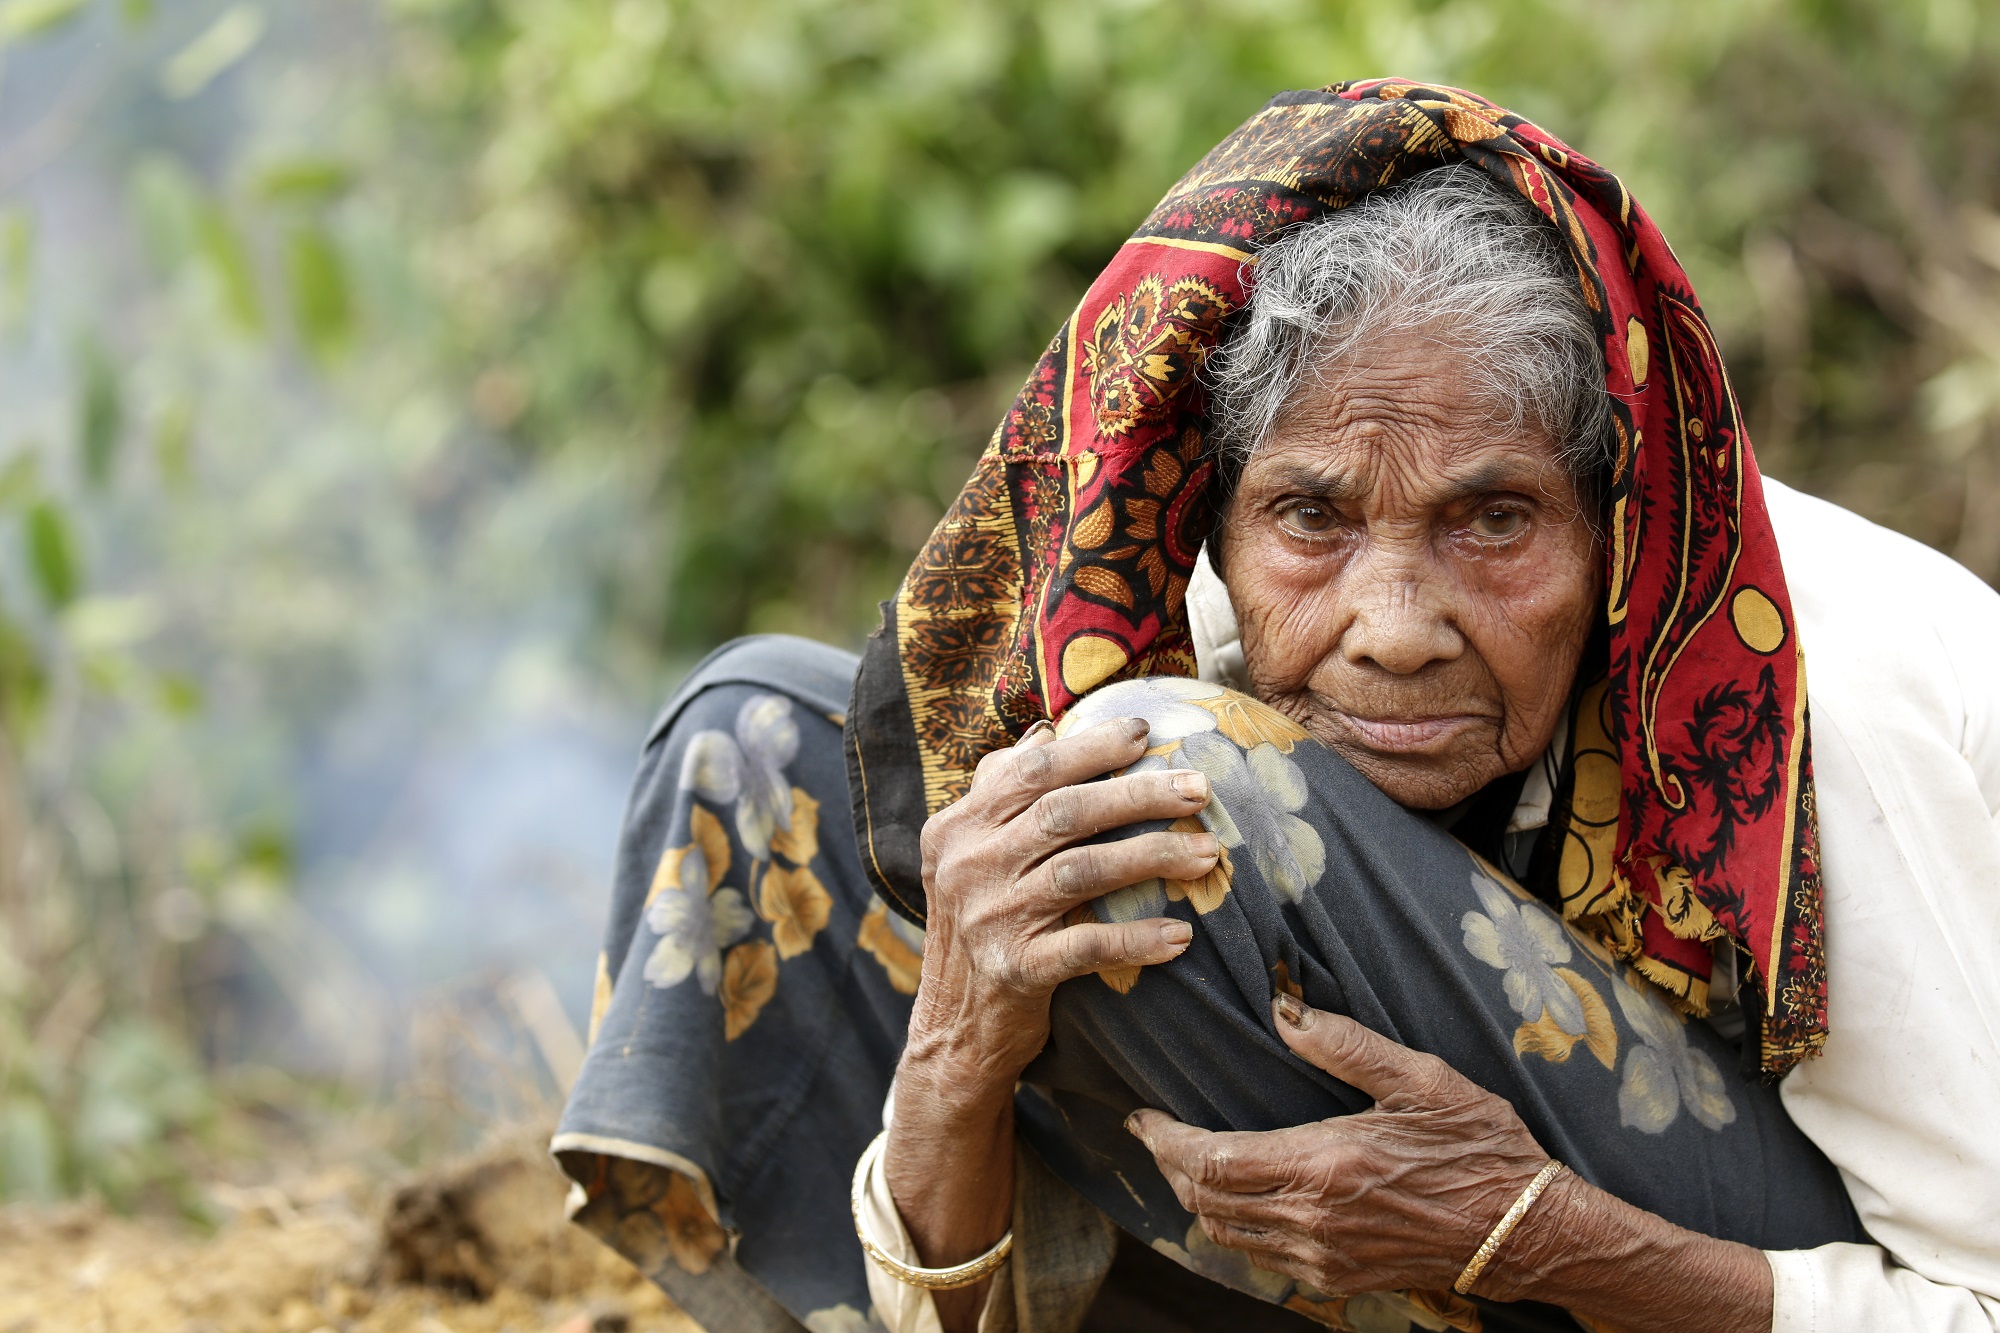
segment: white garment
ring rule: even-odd
[[[1839,1168],[1862,1221],[1877,1243],[1768,1254],[1774,1278],[1773,1333],[1993,1333],[2000,1328],[2000,595],[1947,557],[1834,506],[1765,479],[1766,496],[1804,649],[1821,842],[1831,1036],[1824,1053],[1788,1074],[1780,1089],[1790,1116]],[[1205,678],[1227,680],[1241,671],[1228,594],[1203,558],[1189,591],[1190,617]],[[937,1327],[929,1294],[905,1301],[871,1265],[869,1282],[890,1333],[929,1333]],[[879,1169],[868,1184],[877,1241],[909,1245]],[[1546,823],[1547,789],[1532,783],[1510,828]]]

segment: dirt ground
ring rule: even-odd
[[[703,1333],[624,1261],[563,1220],[564,1183],[535,1136],[525,1134],[388,1188],[342,1171],[318,1175],[291,1187],[218,1192],[231,1219],[211,1235],[165,1221],[121,1218],[90,1207],[0,1210],[0,1333]]]

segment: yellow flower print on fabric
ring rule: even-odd
[[[803,867],[816,857],[819,850],[818,827],[820,803],[802,788],[792,787],[791,792],[791,819],[789,827],[777,830],[771,838],[771,851]]]
[[[712,892],[720,885],[731,865],[732,853],[728,837],[719,820],[707,810],[698,805],[691,808],[690,821],[691,842],[687,847],[670,848],[663,854],[649,890],[646,904],[649,908],[664,889],[681,887],[683,873],[683,861],[691,852],[698,855],[706,877],[706,890]]]
[[[607,1157],[608,1191],[623,1208],[608,1239],[647,1274],[657,1273],[669,1261],[690,1274],[705,1274],[727,1244],[727,1234],[707,1210],[696,1183],[683,1173],[632,1159]]]
[[[862,919],[856,943],[873,956],[886,972],[892,988],[901,994],[915,995],[921,974],[923,935],[921,930],[891,913],[885,904],[878,899]]]
[[[1307,739],[1309,734],[1304,728],[1270,707],[1245,695],[1224,692],[1214,698],[1201,700],[1199,706],[1215,714],[1220,732],[1246,750],[1265,744],[1273,745],[1280,753],[1289,755],[1299,741]]]
[[[720,997],[724,1006],[726,1039],[733,1041],[749,1028],[763,1008],[775,994],[778,978],[778,952],[768,941],[752,940],[731,949],[723,970]]]
[[[1188,901],[1198,914],[1205,915],[1217,909],[1229,891],[1233,874],[1233,868],[1227,847],[1220,847],[1217,865],[1201,878],[1187,881],[1175,880],[1162,880],[1165,897],[1171,902]],[[1195,817],[1183,817],[1170,824],[1170,832],[1192,833],[1204,831],[1202,821]]]
[[[832,906],[831,896],[811,870],[805,867],[788,868],[774,864],[763,876],[758,895],[758,914],[773,925],[773,937],[779,957],[789,959],[807,951],[818,933],[828,923]]]

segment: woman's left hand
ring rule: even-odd
[[[1507,1101],[1479,1087],[1433,1056],[1412,1051],[1341,1015],[1316,1011],[1282,995],[1274,1004],[1279,1032],[1295,1054],[1376,1099],[1366,1112],[1276,1131],[1215,1133],[1187,1125],[1158,1110],[1137,1111],[1126,1124],[1145,1144],[1181,1200],[1216,1243],[1246,1252],[1257,1266],[1289,1275],[1331,1296],[1390,1289],[1449,1289],[1488,1233],[1549,1159]]]

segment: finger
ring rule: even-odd
[[[1021,951],[1016,966],[1018,984],[1032,992],[1045,992],[1072,978],[1112,968],[1153,965],[1169,961],[1185,950],[1192,937],[1192,928],[1187,922],[1164,918],[1114,924],[1088,923],[1065,927],[1034,939]]]
[[[1278,1033],[1296,1055],[1380,1102],[1400,1092],[1428,1101],[1436,1097],[1445,1083],[1461,1078],[1433,1056],[1414,1051],[1343,1015],[1314,1009],[1289,994],[1280,994],[1272,1000]]]
[[[1154,819],[1176,819],[1199,812],[1210,798],[1208,777],[1194,770],[1154,770],[1128,774],[1101,782],[1070,785],[1049,790],[1013,821],[1011,830],[1022,852],[1046,851],[1111,830]]]
[[[1216,1244],[1245,1253],[1254,1265],[1274,1271],[1285,1271],[1278,1266],[1293,1262],[1291,1236],[1253,1225],[1245,1225],[1202,1214],[1199,1218],[1203,1230]]]
[[[1268,1135],[1251,1132],[1215,1133],[1184,1124],[1166,1113],[1149,1108],[1134,1113],[1126,1120],[1126,1128],[1140,1138],[1164,1171],[1173,1170],[1209,1190],[1260,1195],[1286,1184],[1293,1173],[1290,1155]]]
[[[1271,1192],[1240,1192],[1212,1187],[1195,1181],[1176,1166],[1156,1158],[1156,1163],[1183,1208],[1202,1217],[1211,1217],[1249,1227],[1269,1230],[1282,1225],[1277,1196]]]
[[[998,824],[1013,818],[1047,792],[1078,784],[1132,764],[1144,754],[1150,726],[1143,718],[1113,719],[1065,738],[1044,740],[1024,736],[1024,743],[991,754],[981,762],[972,792],[967,796],[990,822]]]
[[[1157,831],[1113,842],[1088,844],[1063,851],[1045,861],[1020,884],[1021,891],[1037,896],[1053,915],[1122,887],[1157,878],[1193,881],[1213,870],[1219,855],[1219,845],[1212,834]]]

